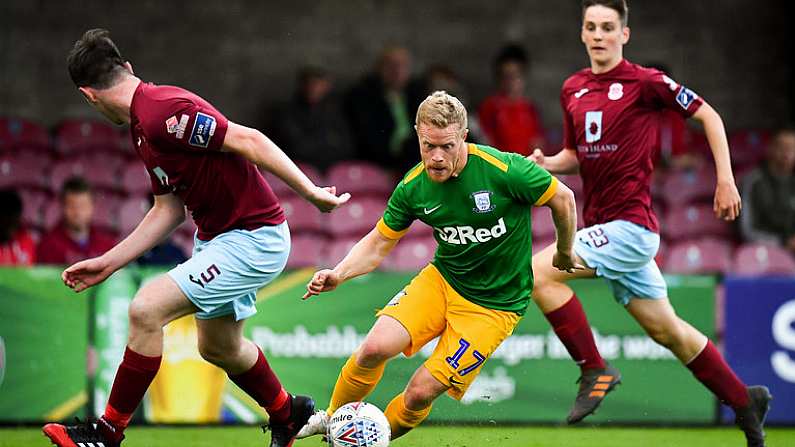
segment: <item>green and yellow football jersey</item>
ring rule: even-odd
[[[418,219],[433,228],[438,247],[432,262],[452,287],[465,298],[483,307],[525,314],[533,286],[531,232],[531,205],[541,206],[554,195],[558,182],[550,173],[518,154],[504,153],[487,146],[468,144],[468,162],[459,175],[441,183],[431,181],[421,163],[408,172],[393,192],[383,216],[376,227],[385,236],[392,239],[400,238],[408,229],[414,219]]]

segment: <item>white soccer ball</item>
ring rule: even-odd
[[[337,409],[331,417],[328,424],[328,438],[331,446],[336,447],[385,447],[389,445],[391,432],[389,423],[382,411],[374,405],[363,402],[351,402]]]

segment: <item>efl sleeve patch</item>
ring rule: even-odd
[[[216,119],[212,116],[197,111],[193,127],[190,135],[189,142],[190,145],[203,148],[207,148],[210,142],[211,137],[214,135],[216,128]]]
[[[687,110],[690,105],[698,98],[697,94],[684,86],[681,86],[676,96],[676,101],[683,109]]]

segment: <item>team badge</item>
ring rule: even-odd
[[[185,130],[188,124],[189,116],[183,113],[178,121],[176,116],[171,116],[166,122],[166,129],[169,134],[176,134],[176,138],[180,139],[184,137]]]
[[[608,97],[609,99],[615,101],[621,99],[623,96],[623,85],[619,83],[614,83],[609,86]]]
[[[471,197],[472,196],[475,204],[475,208],[473,208],[473,211],[479,213],[486,213],[491,211],[495,209],[495,206],[491,203],[490,199],[491,191],[481,191],[472,193]]]
[[[676,96],[676,101],[683,109],[687,109],[698,97],[696,93],[682,85],[679,91]]]
[[[587,143],[593,143],[598,141],[601,139],[602,129],[602,119],[603,111],[587,111],[585,118],[585,134]]]
[[[214,134],[216,127],[216,119],[209,115],[197,111],[195,120],[188,143],[193,146],[205,148],[209,146],[210,139]]]

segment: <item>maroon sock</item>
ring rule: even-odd
[[[746,385],[740,380],[726,362],[723,357],[711,341],[708,341],[702,352],[686,365],[697,379],[716,395],[721,402],[735,408],[741,408],[747,406],[749,401]]]
[[[119,435],[127,426],[135,410],[142,400],[147,389],[157,373],[161,360],[161,356],[153,357],[144,356],[133,351],[127,346],[123,359],[117,371],[103,418],[118,429]]]
[[[545,315],[554,331],[569,353],[574,361],[579,365],[582,370],[607,367],[597,348],[586,316],[580,302],[574,293],[570,300],[561,307]]]
[[[272,422],[280,423],[285,421],[290,417],[291,401],[289,394],[283,388],[278,378],[269,365],[262,351],[258,349],[258,358],[254,366],[244,373],[237,375],[229,375],[229,378],[240,388],[253,398],[261,406],[266,409]]]

